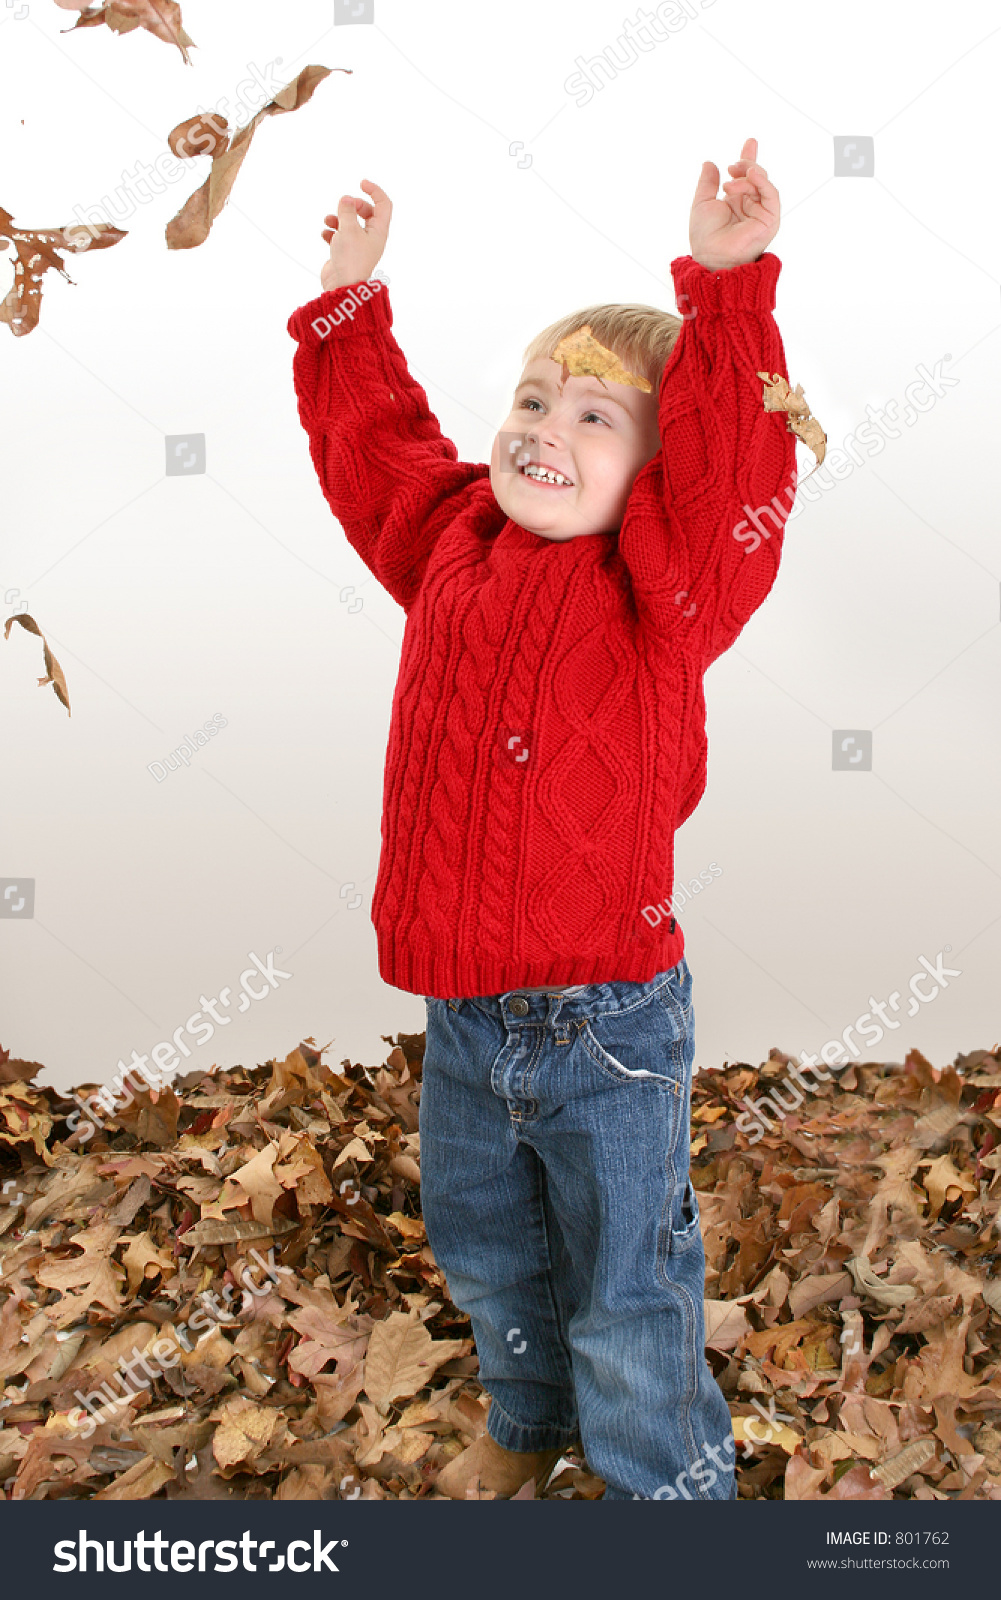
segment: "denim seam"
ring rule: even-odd
[[[687,1381],[685,1385],[686,1400],[683,1424],[685,1435],[689,1443],[691,1466],[701,1459],[701,1451],[696,1447],[691,1422],[691,1407],[698,1389],[698,1366],[699,1353],[696,1347],[697,1314],[694,1304],[683,1286],[677,1283],[673,1286],[687,1303],[689,1314],[686,1320],[689,1337],[686,1341],[685,1355]],[[706,1501],[712,1498],[701,1479],[696,1484],[696,1497]]]
[[[542,1191],[545,1181],[545,1170],[542,1158],[536,1150],[539,1167],[539,1189],[538,1193],[542,1230],[545,1243],[547,1259],[547,1269],[546,1280],[557,1337],[564,1350],[570,1375],[570,1390],[574,1398],[574,1410],[577,1411],[572,1347],[568,1349],[562,1337],[560,1308],[556,1288],[556,1280],[550,1236],[546,1213],[545,1197]]]

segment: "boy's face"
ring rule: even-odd
[[[660,448],[656,389],[647,393],[634,386],[587,376],[570,376],[559,391],[561,363],[545,356],[527,365],[515,393],[511,413],[493,444],[490,466],[490,483],[501,510],[516,523],[541,537],[563,541],[582,535],[619,531],[632,484],[639,470]],[[534,480],[524,469],[542,466],[564,475],[566,485]],[[521,447],[502,456],[502,434],[523,440]]]

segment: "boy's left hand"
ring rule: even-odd
[[[712,162],[704,161],[690,216],[690,248],[693,258],[709,270],[721,270],[751,261],[761,254],[774,237],[779,227],[780,209],[778,191],[768,179],[765,169],[756,164],[757,141],[749,137],[745,142],[739,160],[728,167],[732,180],[722,185],[726,199],[716,198],[720,183],[719,169]]]

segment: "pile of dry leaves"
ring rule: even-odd
[[[137,1095],[90,1137],[61,1093],[31,1084],[41,1067],[0,1054],[0,1385],[0,1479],[7,1499],[434,1498],[438,1470],[484,1428],[486,1408],[467,1318],[454,1307],[426,1240],[420,1213],[418,1107],[424,1035],[398,1035],[383,1067],[328,1069],[312,1039],[265,1067],[188,1074],[157,1095]],[[853,1066],[753,1143],[734,1126],[745,1096],[761,1097],[790,1061],[777,1050],[759,1070],[740,1065],[698,1075],[693,1090],[692,1157],[707,1255],[707,1354],[732,1409],[742,1498],[1001,1499],[1001,1281],[987,1275],[998,1254],[995,1220],[1001,1198],[1001,1046],[938,1071],[913,1051],[903,1066]],[[545,1498],[597,1499],[604,1489],[579,1452],[568,1451]]]

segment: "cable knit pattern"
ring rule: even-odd
[[[795,482],[795,442],[783,413],[765,413],[758,370],[789,377],[773,310],[780,260],[767,252],[758,261],[714,274],[685,256],[671,263],[676,292],[690,310],[662,377],[658,397],[662,449],[636,476],[620,531],[557,542],[535,535],[504,516],[490,488],[488,465],[459,462],[394,339],[388,291],[372,283],[324,293],[292,313],[287,330],[297,342],[293,370],[299,413],[322,490],[347,539],[407,616],[385,762],[380,865],[372,905],[381,976],[397,988],[439,998],[500,993],[516,987],[646,980],[680,960],[685,941],[670,911],[675,833],[705,792],[707,755],[703,674],[734,640],[774,583]],[[757,534],[749,516],[774,503],[781,516],[766,516]],[[355,313],[331,325],[346,300]]]

